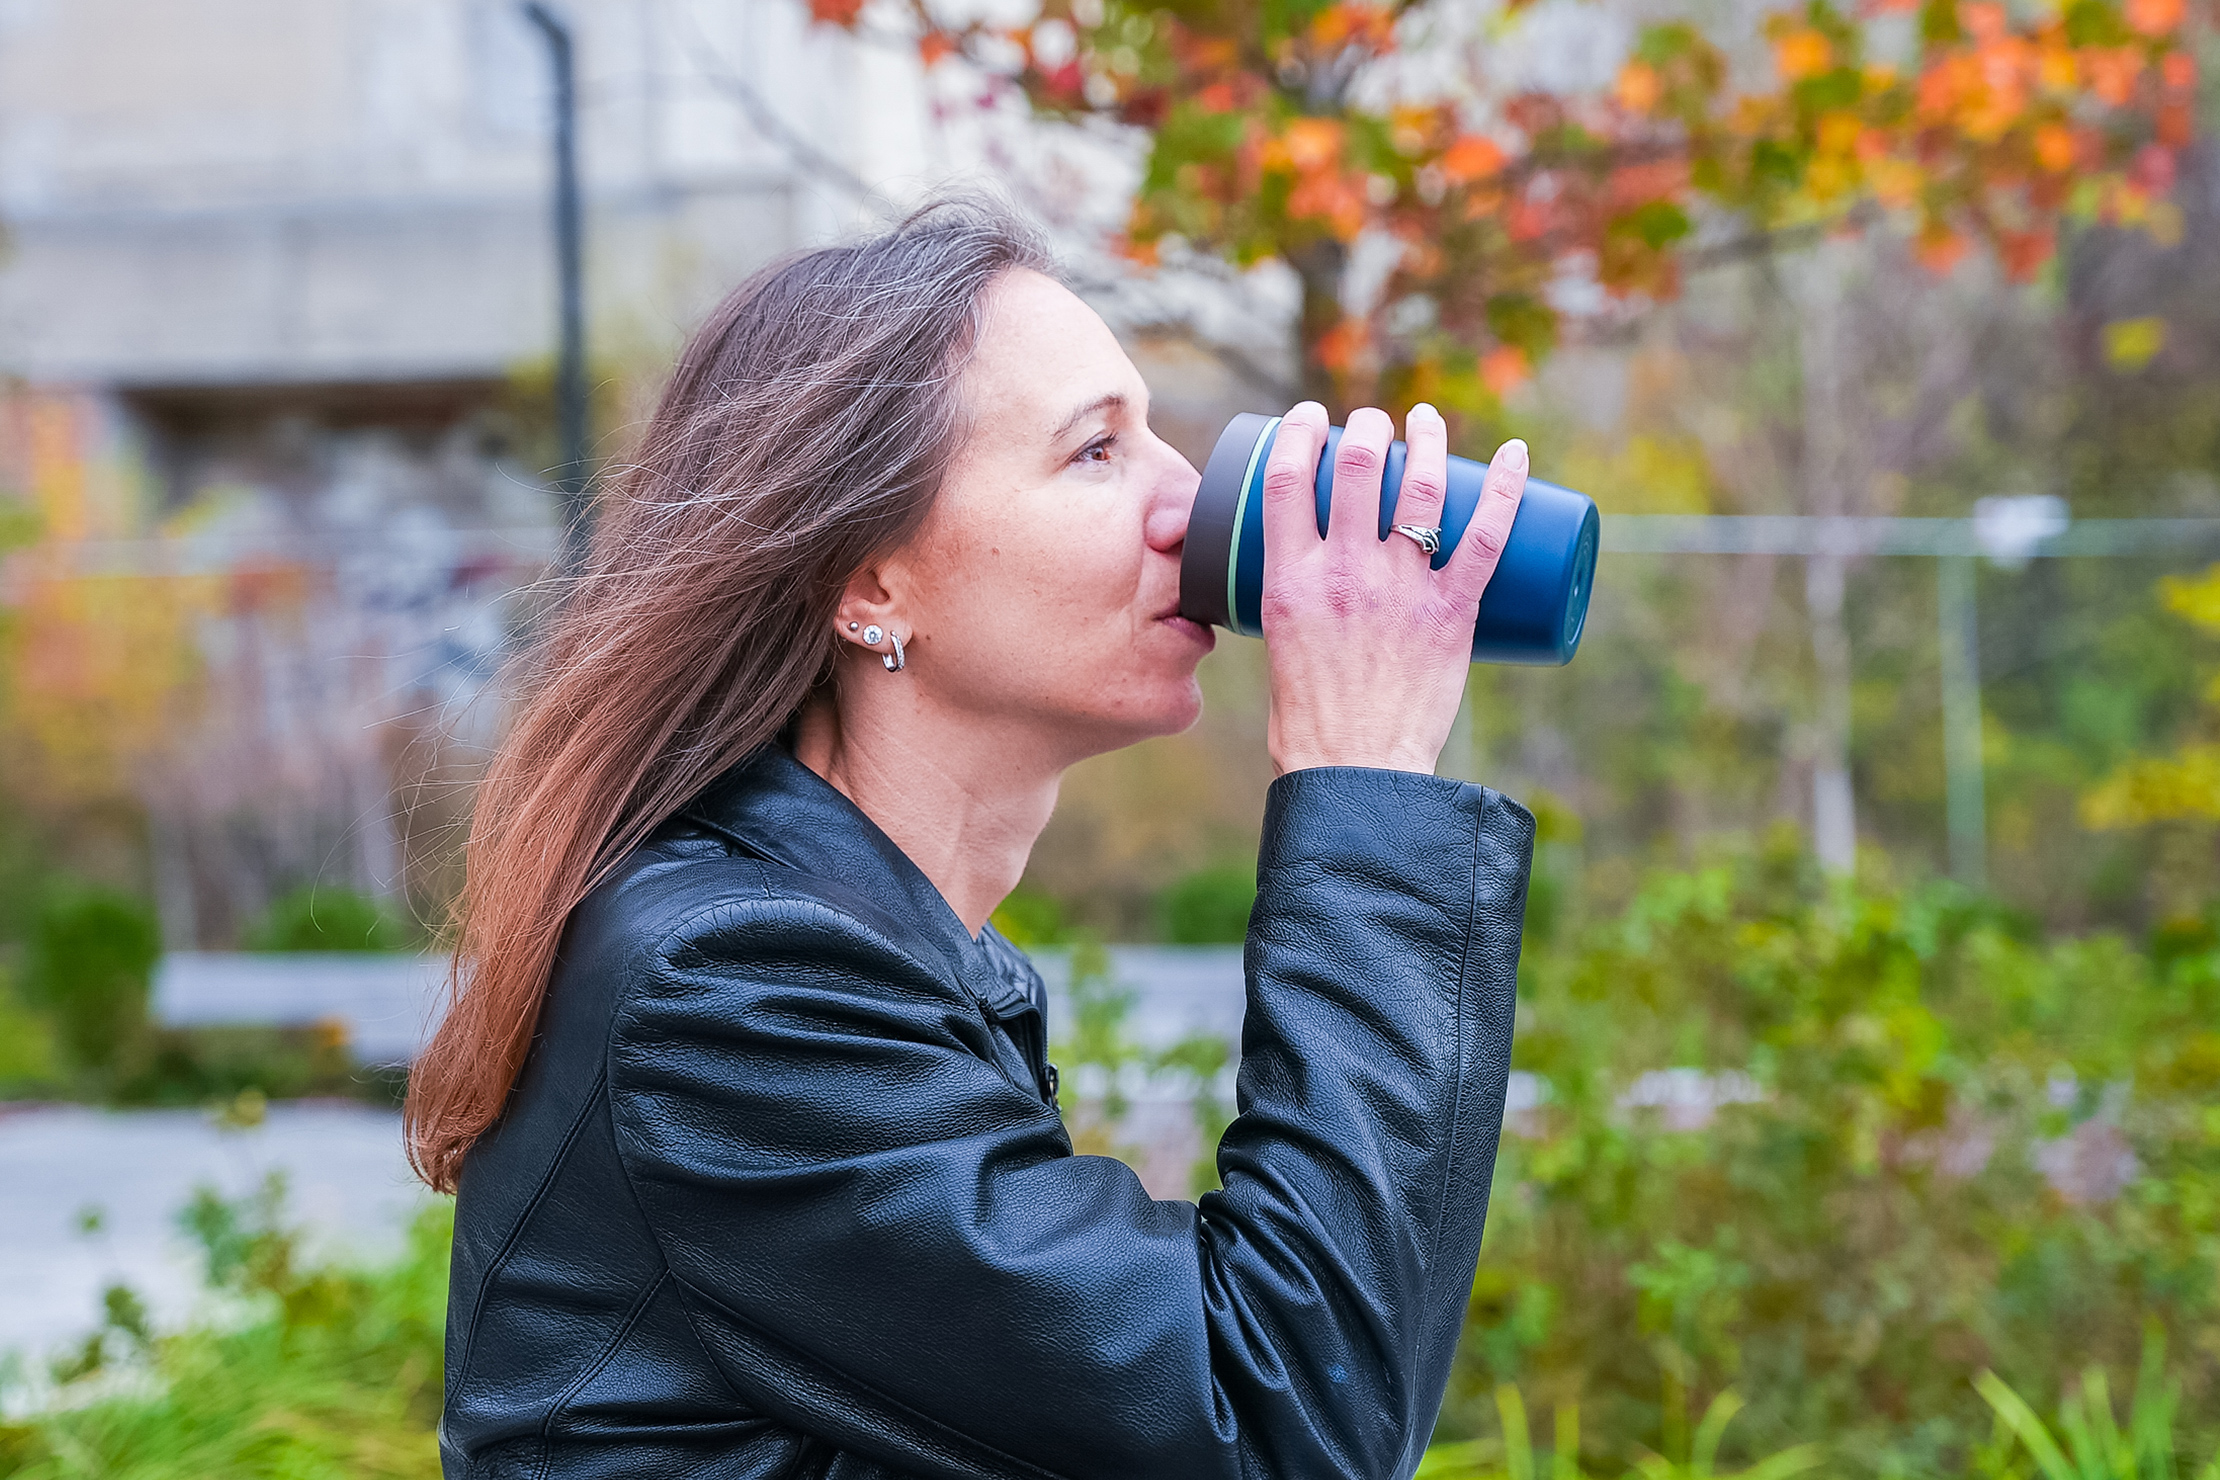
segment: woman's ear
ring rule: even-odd
[[[857,572],[844,587],[835,612],[836,635],[843,641],[880,649],[886,646],[883,636],[875,642],[865,635],[874,631],[881,633],[896,629],[900,603],[890,589],[887,577],[891,574],[884,565],[875,564]]]

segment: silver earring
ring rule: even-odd
[[[859,624],[854,621],[847,622],[847,630],[851,632],[856,632],[859,628]]]
[[[864,628],[862,636],[864,643],[868,646],[875,646],[883,640],[884,634],[882,629],[878,625],[874,624]]]
[[[902,640],[897,636],[889,634],[894,650],[891,655],[882,655],[882,663],[888,672],[901,672],[906,666],[906,657]]]

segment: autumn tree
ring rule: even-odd
[[[1558,340],[1568,304],[1635,305],[1672,296],[1691,261],[1893,220],[1915,234],[1926,263],[1940,271],[1980,247],[2024,280],[2051,258],[2061,227],[2078,220],[2141,224],[2162,236],[2180,226],[2168,200],[2179,155],[2192,139],[2195,75],[2187,0],[2080,0],[2017,6],[1981,0],[1873,0],[1857,10],[1823,0],[1771,13],[1753,35],[1714,35],[1684,20],[1645,26],[1607,86],[1556,91],[1490,80],[1488,36],[1443,5],[1355,0],[1046,0],[1025,24],[948,20],[934,0],[890,0],[929,67],[958,56],[1047,117],[1124,125],[1143,137],[1147,161],[1120,246],[1144,265],[1174,248],[1248,265],[1276,257],[1300,276],[1303,388],[1330,401],[1430,399],[1454,411],[1485,414]],[[1346,271],[1361,243],[1389,264],[1378,292],[1353,305]],[[810,0],[817,20],[852,29],[870,24],[860,0]]]

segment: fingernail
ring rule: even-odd
[[[1507,470],[1521,472],[1527,471],[1529,461],[1527,444],[1521,439],[1514,438],[1503,444],[1497,455],[1498,462]]]
[[[1429,403],[1420,402],[1413,405],[1410,414],[1415,417],[1422,413],[1426,416],[1438,421],[1443,419],[1437,409]]]
[[[1306,400],[1292,407],[1287,418],[1307,420],[1316,419],[1322,421],[1326,419],[1327,413],[1322,404],[1315,401]]]

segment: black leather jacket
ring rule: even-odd
[[[1502,1115],[1532,818],[1482,787],[1406,773],[1329,768],[1289,774],[1270,789],[1250,943],[1238,1113],[1218,1152],[1224,1189],[1192,1202],[1153,1200],[1123,1163],[1073,1153],[1053,1097],[1039,977],[991,928],[975,942],[926,879],[862,813],[785,752],[772,749],[719,780],[599,887],[571,920],[532,1052],[506,1116],[466,1158],[457,1210],[442,1451],[448,1477],[1407,1477],[1430,1437],[1475,1268]]]

